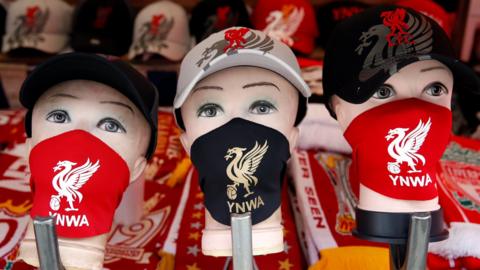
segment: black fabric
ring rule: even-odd
[[[47,90],[51,87],[59,83],[70,80],[77,80],[81,79],[99,82],[107,85],[117,90],[124,95],[134,103],[142,113],[148,122],[151,128],[151,137],[149,146],[146,155],[147,159],[151,157],[155,150],[156,146],[158,118],[158,93],[156,88],[140,73],[124,61],[118,60],[109,60],[105,58],[94,54],[80,53],[68,53],[53,57],[36,67],[28,76],[24,82],[20,91],[20,102],[29,110],[25,125],[27,136],[31,138],[31,111],[39,97]]]
[[[439,25],[431,19],[409,8],[388,5],[375,7],[353,16],[339,24],[334,30],[326,47],[323,74],[323,82],[324,94],[328,100],[332,95],[336,95],[348,102],[358,104],[363,103],[371,97],[380,85],[402,67],[419,60],[435,59],[443,63],[450,68],[454,76],[454,89],[462,91],[480,91],[480,80],[470,68],[456,59],[448,37]],[[395,18],[388,18],[385,25],[382,16],[389,12],[398,14],[399,9],[406,11],[405,17],[400,20],[400,24],[390,24]],[[401,42],[398,38],[402,30],[407,41]],[[330,113],[334,116],[331,106],[327,105]],[[392,36],[390,45],[388,35]]]
[[[8,109],[10,107],[7,96],[6,95],[1,79],[0,81],[0,109]]]
[[[85,0],[78,5],[75,14],[72,30],[71,47],[77,51],[107,54],[120,56],[126,54],[132,41],[133,21],[133,13],[126,0]]]
[[[6,29],[6,22],[7,12],[3,4],[0,3],[0,37],[4,38],[2,37],[4,36]],[[1,50],[3,42],[0,42],[0,50]]]
[[[176,91],[177,77],[177,72],[173,71],[148,71],[147,76],[148,80],[154,84],[158,90],[159,94],[159,106],[172,107],[175,96]]]
[[[318,6],[316,12],[316,16],[317,26],[319,30],[319,34],[318,43],[320,46],[325,47],[330,36],[333,30],[337,24],[353,15],[358,13],[362,11],[370,5],[355,1],[337,1],[335,2],[331,2],[325,5]]]
[[[222,224],[230,225],[230,213],[239,213],[252,212],[252,224],[256,224],[270,217],[280,206],[282,181],[285,173],[286,163],[290,156],[288,140],[279,132],[271,128],[240,118],[235,118],[224,125],[196,139],[191,148],[191,159],[199,174],[200,186],[205,196],[205,205],[214,219]]]
[[[197,44],[212,34],[233,26],[252,27],[244,2],[241,0],[203,0],[196,5],[192,11],[190,22],[190,32],[196,39]]]

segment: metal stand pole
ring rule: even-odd
[[[253,262],[252,239],[252,230],[251,213],[245,213],[243,214],[232,214],[231,217],[232,246],[233,268],[235,270],[253,270]]]
[[[418,213],[413,213],[411,216],[409,228],[407,244],[390,244],[390,268],[397,270],[415,270],[426,269],[426,260],[430,235],[431,221],[432,223],[430,212],[420,212]]]
[[[54,219],[53,217],[36,217],[33,221],[34,231],[36,240],[36,244],[40,267],[40,269],[45,270],[64,270],[63,266],[60,259],[58,247],[58,241],[55,228]]]

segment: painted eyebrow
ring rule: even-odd
[[[134,112],[132,108],[128,105],[127,104],[115,101],[100,101],[101,104],[112,104],[124,107],[128,109],[132,112],[133,115],[134,113]]]
[[[440,66],[432,66],[434,67],[425,68],[420,70],[420,72],[424,72],[438,69],[448,70],[444,67]]]
[[[193,90],[192,93],[198,90],[223,90],[223,88],[219,86],[200,86],[202,87],[198,87]]]
[[[79,97],[73,95],[61,93],[56,93],[58,94],[55,94],[49,97],[49,98],[60,97],[64,97],[68,98],[79,99]]]
[[[279,87],[276,85],[270,82],[257,82],[253,83],[247,84],[242,87],[244,89],[253,87],[262,86],[270,86],[274,87],[279,91],[280,91]]]

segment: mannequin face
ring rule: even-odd
[[[211,75],[198,82],[181,108],[182,117],[186,130],[181,136],[181,140],[188,153],[194,141],[202,135],[217,128],[238,117],[267,126],[276,130],[283,134],[289,142],[291,149],[293,149],[299,131],[294,125],[298,107],[298,90],[285,79],[274,72],[261,68],[246,66],[241,66],[222,70]]]
[[[418,61],[404,67],[392,76],[376,91],[372,97],[362,104],[356,104],[350,103],[342,99],[335,95],[332,98],[332,106],[337,116],[338,121],[342,130],[345,131],[353,119],[362,113],[373,108],[393,101],[410,98],[418,98],[450,109],[453,85],[453,75],[447,66],[436,60],[427,60],[423,61]]]
[[[32,136],[28,141],[30,149],[40,142],[51,137],[73,130],[80,129],[88,132],[100,139],[119,154],[126,162],[129,168],[131,181],[135,180],[142,173],[146,163],[145,154],[150,138],[150,128],[146,120],[136,106],[127,98],[111,87],[94,81],[78,80],[73,80],[60,83],[47,90],[38,100],[33,109],[32,120]]]

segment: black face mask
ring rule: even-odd
[[[199,174],[200,186],[205,195],[205,205],[214,219],[220,223],[230,226],[230,213],[252,212],[252,224],[256,224],[268,218],[280,207],[281,189],[287,161],[290,156],[288,141],[283,134],[271,128],[239,118],[235,118],[224,125],[196,139],[191,148],[191,159]]]

